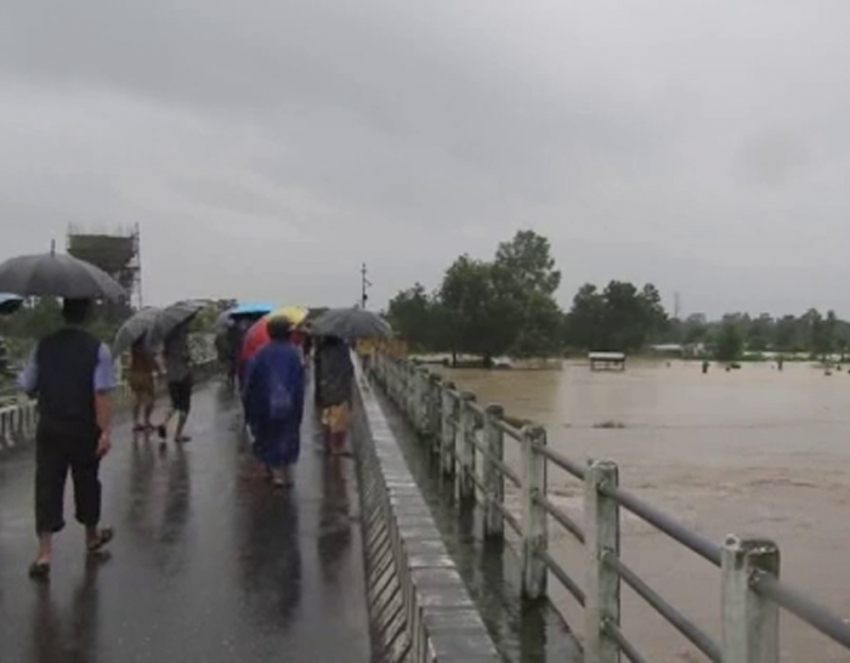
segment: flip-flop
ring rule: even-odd
[[[29,577],[34,580],[48,580],[50,573],[50,562],[36,562],[31,563],[28,572]]]
[[[144,425],[140,424],[138,424],[133,426],[133,432],[145,432],[147,429]]]
[[[89,554],[94,554],[100,552],[114,537],[114,529],[107,527],[98,531],[98,538],[94,541],[87,544],[87,550]]]
[[[174,442],[178,444],[186,443],[190,442],[192,438],[191,437],[186,435],[181,435],[183,436],[177,437],[175,438]]]

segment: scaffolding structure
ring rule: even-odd
[[[138,310],[143,307],[141,273],[140,236],[139,224],[130,227],[118,228],[108,231],[94,231],[82,229],[73,225],[69,225],[67,234],[66,249],[69,254],[93,264],[109,274],[119,282],[129,295],[123,304]]]

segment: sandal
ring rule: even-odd
[[[36,561],[31,564],[28,571],[29,577],[34,580],[41,580],[43,581],[48,579],[50,574],[50,562],[40,562]]]
[[[137,432],[137,433],[141,432],[145,432],[148,428],[142,424],[135,424],[133,427],[133,432]]]
[[[191,441],[191,437],[187,435],[182,435],[180,436],[175,438],[174,441],[177,444],[187,443]]]
[[[114,537],[114,529],[107,527],[98,531],[97,539],[88,543],[87,548],[88,553],[92,554],[100,552],[104,546],[106,546]]]

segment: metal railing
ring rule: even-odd
[[[546,430],[528,421],[518,428],[499,405],[480,406],[471,392],[457,390],[453,384],[410,361],[376,353],[369,364],[373,375],[437,456],[443,473],[453,477],[455,494],[459,499],[477,501],[484,507],[484,532],[487,537],[504,537],[504,522],[519,536],[523,592],[531,600],[545,595],[550,572],[584,609],[584,659],[586,663],[613,663],[621,660],[621,654],[634,663],[646,661],[620,626],[620,588],[625,583],[710,660],[725,663],[776,663],[779,659],[779,608],[785,609],[850,651],[850,625],[779,579],[779,549],[772,540],[730,536],[719,546],[619,486],[618,465],[608,460],[593,460],[584,465],[546,446]],[[722,640],[713,639],[653,589],[620,558],[621,513],[625,509],[720,569]],[[550,522],[562,528],[583,546],[586,565],[583,589],[549,553],[548,530]],[[547,474],[552,466],[584,484],[583,523],[579,523],[548,498]],[[521,515],[516,518],[505,505],[505,480],[519,487]],[[504,439],[518,442],[521,468],[518,473],[505,462]]]

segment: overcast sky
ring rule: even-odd
[[[426,0],[302,0],[149,0],[129,4],[112,0],[3,0],[0,8],[0,256],[44,251],[72,223],[95,229],[141,223],[144,290],[151,304],[184,297],[229,296],[309,304],[352,304],[358,295],[360,262],[369,264],[375,307],[415,280],[436,288],[443,270],[460,252],[486,258],[519,228],[531,228],[549,237],[564,278],[559,297],[565,306],[581,283],[623,279],[655,282],[672,308],[673,292],[680,291],[683,311],[801,312],[812,305],[850,314],[850,185],[850,3],[788,0],[690,2],[643,0]]]

